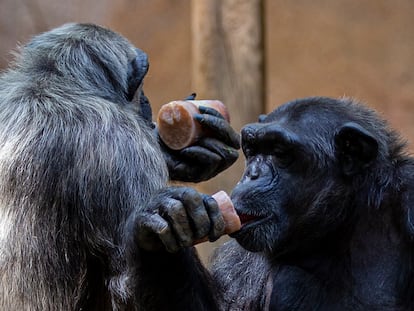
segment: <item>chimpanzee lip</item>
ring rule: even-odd
[[[239,213],[238,215],[240,219],[241,225],[244,226],[253,223],[257,222],[265,218],[266,217],[262,216],[247,214]]]

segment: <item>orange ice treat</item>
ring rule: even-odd
[[[164,143],[170,148],[174,150],[180,150],[194,143],[201,137],[206,136],[206,134],[201,125],[193,118],[194,114],[199,113],[198,106],[204,106],[212,108],[220,112],[227,121],[230,122],[228,110],[222,102],[217,100],[183,100],[181,101],[173,101],[162,106],[158,114],[157,121],[159,134]]]
[[[224,219],[225,225],[225,234],[230,234],[237,231],[241,229],[241,223],[240,219],[235,210],[232,202],[230,198],[225,191],[219,191],[211,196],[217,201],[220,210]],[[203,238],[194,242],[194,244],[197,244],[208,241],[208,236]]]

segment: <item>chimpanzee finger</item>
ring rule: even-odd
[[[212,163],[220,163],[221,159],[220,154],[214,153],[215,149],[213,148],[212,147],[210,151],[208,148],[204,148],[203,146],[196,145],[194,146],[190,146],[180,151],[180,154],[188,159],[192,159],[198,162],[199,163],[208,163],[209,165]]]
[[[180,246],[188,247],[192,245],[193,238],[193,234],[186,211],[181,201],[171,198],[169,198],[164,201],[160,207],[160,214],[166,221],[170,223],[171,229]]]
[[[217,110],[210,107],[202,106],[198,106],[198,111],[199,109],[200,114],[208,114],[216,117],[221,119],[225,119],[223,115],[218,111]]]
[[[192,161],[174,163],[172,172],[170,170],[170,176],[171,180],[179,180],[183,182],[199,182],[207,180],[215,176],[216,175],[221,164],[221,161],[217,161],[208,163],[204,162],[205,163],[199,163],[194,160],[190,160]]]
[[[206,114],[195,114],[194,119],[198,121],[201,125],[207,128],[213,132],[215,137],[222,141],[228,145],[236,149],[240,149],[240,135],[236,132],[234,130],[230,125],[225,119],[218,118],[214,116]]]
[[[215,154],[219,154],[221,158],[226,160],[226,161],[230,160],[233,164],[235,160],[237,160],[239,154],[237,150],[214,138],[209,137],[205,137],[200,139],[198,143],[200,147],[203,147],[209,150]]]
[[[158,250],[162,247],[161,242],[168,251],[171,249],[178,249],[178,245],[175,238],[172,233],[167,222],[160,215],[156,214],[149,214],[148,212],[147,216],[143,215],[139,216],[141,217],[138,227],[137,240],[138,246],[143,249],[150,251]]]
[[[225,226],[224,218],[223,217],[220,211],[217,201],[212,197],[207,195],[203,195],[203,202],[209,216],[211,225],[210,226],[209,239],[211,242],[215,241],[219,238],[224,234]]]
[[[186,188],[182,194],[181,199],[185,207],[193,229],[194,239],[199,239],[208,235],[210,230],[210,220],[209,215],[206,209],[202,195],[192,188]]]
[[[162,242],[168,252],[173,253],[178,251],[182,248],[181,247],[177,241],[170,227],[165,227],[163,231],[159,233],[159,238]]]

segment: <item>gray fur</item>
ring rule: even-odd
[[[164,186],[167,180],[167,169],[155,138],[125,98],[127,90],[127,66],[135,52],[134,47],[125,39],[113,32],[93,25],[68,24],[33,38],[17,55],[15,65],[0,76],[0,310],[30,311],[35,310],[122,310],[130,298],[122,241],[123,226],[131,210],[143,208],[153,192]]]
[[[270,296],[271,290],[271,274],[272,268],[270,263],[267,258],[260,253],[250,252],[242,248],[235,240],[231,240],[216,250],[212,258],[212,264],[211,271],[214,278],[220,286],[220,290],[224,293],[223,300],[220,304],[223,310],[230,311],[240,311],[247,310],[251,311],[258,310],[266,310],[267,300]]]

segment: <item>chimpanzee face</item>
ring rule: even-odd
[[[242,222],[242,229],[233,235],[242,246],[251,251],[263,251],[278,255],[296,251],[311,250],[313,246],[342,227],[353,212],[347,207],[352,197],[352,177],[364,170],[375,157],[377,150],[376,140],[362,126],[358,125],[352,117],[336,100],[320,98],[310,98],[285,104],[257,123],[249,124],[242,129],[242,147],[247,162],[244,174],[232,193],[232,199]]]

